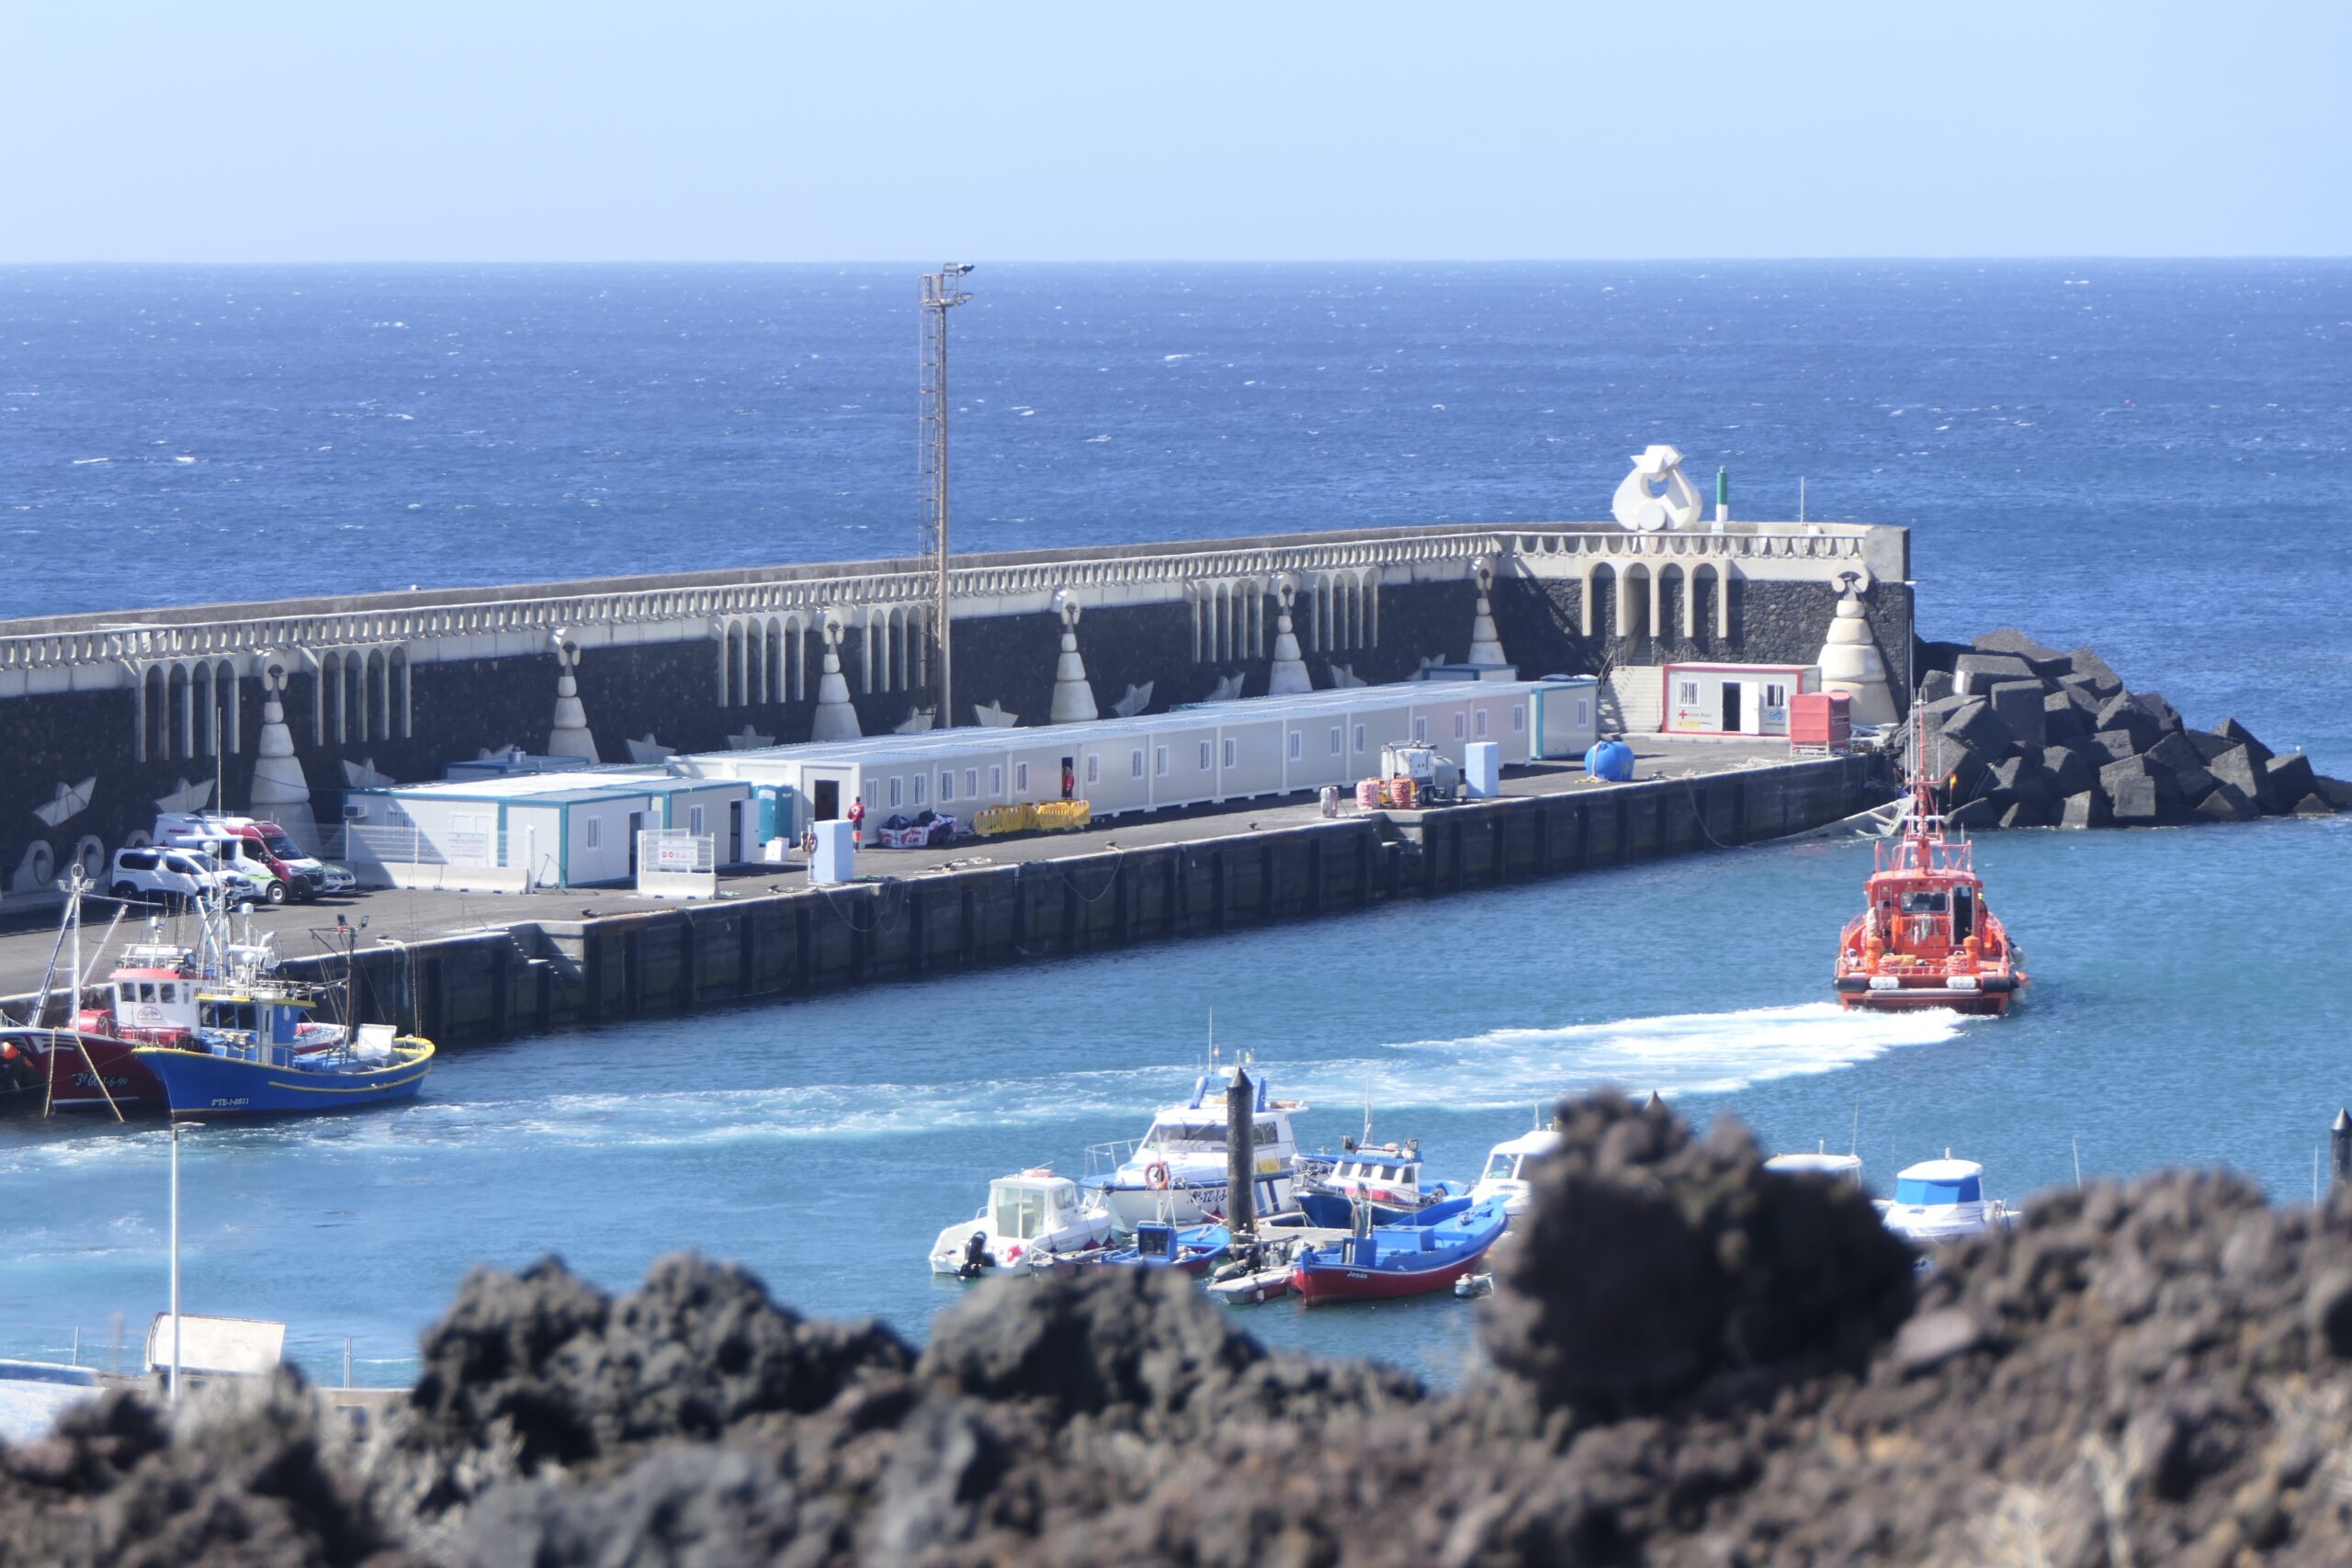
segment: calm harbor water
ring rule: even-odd
[[[1866,848],[1787,844],[1241,936],[449,1055],[415,1108],[328,1123],[203,1129],[184,1145],[188,1308],[286,1319],[295,1353],[331,1370],[349,1335],[364,1379],[395,1382],[469,1262],[518,1266],[548,1250],[616,1288],[681,1245],[745,1259],[805,1311],[880,1314],[915,1337],[956,1289],[930,1280],[922,1254],[1004,1170],[1135,1134],[1197,1071],[1207,1026],[1311,1104],[1309,1137],[1334,1142],[1374,1107],[1381,1136],[1419,1136],[1438,1173],[1464,1175],[1557,1092],[1605,1081],[1747,1118],[1774,1146],[1858,1144],[1871,1180],[1947,1146],[1985,1160],[2003,1196],[2165,1162],[2227,1163],[2300,1200],[2327,1118],[2352,1094],[2337,904],[2352,874],[2352,821],[1986,840],[1992,897],[2027,945],[2037,992],[2009,1021],[1845,1019],[1822,999],[1830,941],[1857,899]],[[1657,439],[1733,471],[1736,511],[1790,516],[1803,473],[1811,515],[1910,524],[1928,636],[2015,622],[2062,646],[2086,640],[2200,724],[2232,714],[2335,773],[2352,773],[2352,263],[983,269],[957,321],[959,536],[976,548],[1433,520],[1597,516],[1633,451]],[[890,553],[913,536],[910,269],[0,269],[0,614]],[[133,1344],[164,1298],[164,1134],[0,1124],[0,1355],[103,1346],[119,1314]],[[1446,1378],[1473,1352],[1469,1316],[1449,1299],[1366,1310],[1253,1309],[1270,1340],[1385,1355]]]

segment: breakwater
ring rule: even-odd
[[[1246,814],[1204,820],[1203,838],[1005,864],[982,864],[701,904],[515,925],[428,941],[364,947],[352,960],[359,1014],[455,1046],[631,1019],[1002,965],[1371,908],[1386,903],[1756,842],[1818,827],[1878,801],[1872,761],[1838,757],[1603,786],[1562,774],[1557,788],[1419,813],[1352,815],[1249,831]],[[302,957],[286,964],[297,978],[340,978],[344,959]]]

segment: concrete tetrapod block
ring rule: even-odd
[[[2324,817],[2335,815],[2335,808],[2316,793],[2306,795],[2300,799],[2290,815],[2300,817]]]
[[[2257,818],[2263,814],[2250,798],[2233,784],[2222,781],[2197,806],[2199,816],[2216,821],[2241,821]]]
[[[2188,728],[2181,733],[2197,752],[2200,760],[2209,766],[2221,755],[2236,748],[2237,744],[2213,731]]]
[[[2098,684],[2085,678],[2069,676],[2060,678],[2053,685],[2053,691],[2072,703],[2084,716],[2087,725],[2095,722],[2097,714],[2107,700],[2120,692],[2120,686],[2101,690]]]
[[[1980,797],[1964,801],[1946,813],[1947,823],[1953,827],[1983,829],[1998,825],[2000,808],[1991,797]]]
[[[2352,783],[2326,775],[2313,774],[2314,793],[2337,811],[2352,810]]]
[[[1982,696],[1994,685],[2005,681],[2031,680],[2036,672],[2026,660],[2014,655],[1972,652],[1962,654],[1955,661],[1955,688],[1961,694]]]
[[[2015,739],[1986,701],[1972,700],[1966,703],[1945,720],[1940,733],[1989,763],[2007,752]]]
[[[2215,786],[2215,778],[2203,765],[2182,732],[2176,731],[2164,735],[2146,753],[2146,759],[2153,768],[2160,769],[2171,775],[2173,786],[2186,803],[2193,806],[2201,800]]]
[[[1997,682],[1986,695],[1995,712],[2018,746],[2038,750],[2045,742],[2044,708],[2045,689],[2038,680]]]
[[[2132,752],[2143,752],[2155,743],[2164,731],[2154,716],[2138,705],[2132,694],[2121,693],[2104,702],[2095,718],[2095,728],[2100,732],[2120,731],[2131,736]]]
[[[2042,733],[2045,743],[2089,734],[2089,716],[2068,693],[2061,691],[2046,694],[2042,700]]]
[[[2113,821],[2108,798],[2097,789],[2075,792],[2066,796],[2061,806],[2057,826],[2069,829],[2086,829],[2109,826]]]
[[[1951,696],[1954,693],[1954,680],[1950,671],[1931,670],[1925,673],[1920,682],[1920,697],[1922,702],[1929,702]]]
[[[2120,689],[2123,683],[2120,678],[2095,650],[2084,645],[2073,650],[2069,657],[2073,674]]]
[[[2296,808],[2306,795],[2318,796],[2315,773],[2303,753],[2296,752],[2272,758],[2265,766],[2266,782],[2281,810]]]
[[[2152,824],[2159,818],[2160,803],[2156,781],[2144,760],[2135,757],[2114,761],[2100,771],[2099,788],[2109,800],[2114,820],[2126,824]]]
[[[2234,718],[2225,718],[2214,732],[2233,744],[2244,745],[2256,760],[2267,763],[2276,754]]]
[[[1974,650],[1965,644],[1921,639],[1915,644],[1915,666],[1919,671],[1940,671],[1950,674],[1955,668],[1956,660],[1962,656]]]
[[[2207,770],[2219,784],[2235,789],[2263,812],[2276,814],[2279,809],[2279,803],[2264,764],[2256,760],[2246,747],[2240,745],[2231,747],[2207,759]]]
[[[2037,797],[2018,799],[2001,811],[1996,824],[2004,829],[2041,828],[2056,826],[2060,808],[2054,802]]]
[[[2071,657],[2039,642],[2018,628],[2011,626],[1998,628],[1973,638],[1973,650],[1984,653],[2006,654],[2022,659],[2040,674],[2055,675],[2069,672],[2073,668]]]
[[[2138,736],[2127,729],[2100,729],[2088,738],[2089,750],[2084,754],[2094,766],[2104,766],[2107,761],[2126,760],[2140,755],[2152,741],[2143,743]]]
[[[2080,751],[2067,746],[2051,746],[2043,749],[2041,755],[2042,767],[2052,793],[2061,796],[2069,796],[2096,787],[2098,774],[2095,769],[2086,762]]]
[[[2158,692],[2125,693],[2129,701],[2154,723],[2160,733],[2179,732],[2186,728],[2178,713]]]

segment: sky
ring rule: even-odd
[[[1654,4],[1382,3],[888,5],[514,3],[64,5],[0,0],[0,262],[158,262],[1594,259],[1829,256],[2340,255],[2352,253],[2352,4]]]

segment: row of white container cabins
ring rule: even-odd
[[[531,880],[544,886],[626,879],[636,829],[709,833],[720,864],[767,859],[813,820],[839,818],[863,798],[867,842],[889,818],[933,809],[969,824],[979,807],[1061,799],[1064,768],[1096,818],[1351,785],[1377,772],[1385,746],[1426,742],[1458,761],[1470,742],[1495,742],[1503,766],[1581,755],[1597,736],[1598,689],[1590,676],[1541,681],[1425,681],[1189,706],[1157,715],[1038,728],[972,728],[684,756],[662,768],[612,767],[513,780],[447,782],[350,792],[352,825],[396,827],[447,886],[446,867],[510,868],[519,881],[526,838],[538,845]],[[525,834],[517,812],[551,809],[558,815]],[[496,887],[506,879],[483,874],[477,885]]]

